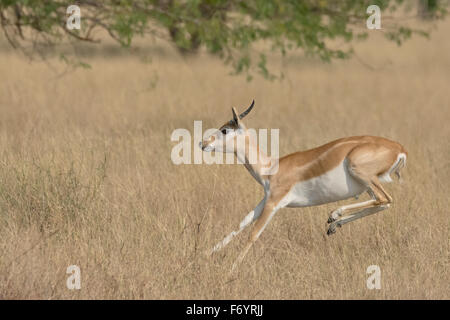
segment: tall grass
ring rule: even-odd
[[[165,299],[170,298],[260,298],[264,299],[423,298],[449,299],[449,210],[450,98],[449,94],[450,46],[448,35],[450,23],[441,23],[430,40],[416,39],[399,48],[385,42],[375,33],[368,42],[357,46],[358,58],[329,65],[295,55],[283,59],[273,56],[270,61],[284,70],[284,81],[269,82],[257,77],[249,83],[242,77],[230,76],[227,68],[214,58],[202,56],[185,60],[169,47],[142,44],[134,51],[109,51],[108,43],[97,49],[78,48],[79,53],[94,68],[67,73],[57,60],[30,63],[4,45],[0,46],[0,112],[0,299],[27,298],[52,299],[127,298]],[[343,136],[366,134],[380,135],[399,141],[408,149],[409,156],[403,184],[386,185],[395,202],[389,210],[348,224],[331,237],[326,236],[328,213],[342,203],[302,209],[282,209],[273,219],[235,274],[229,275],[230,267],[248,236],[247,230],[222,251],[210,258],[203,253],[237,227],[240,221],[262,198],[263,192],[243,167],[235,165],[174,165],[171,161],[171,132],[178,127],[193,130],[193,120],[203,120],[203,129],[219,125],[231,117],[231,106],[245,107],[255,97],[255,110],[244,120],[249,128],[280,128],[280,155],[313,147]],[[374,264],[380,266],[382,274],[382,290],[368,290],[366,268]],[[70,290],[66,287],[67,269],[71,264],[81,267],[81,290]]]

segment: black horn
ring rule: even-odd
[[[241,119],[245,117],[252,109],[254,107],[255,101],[253,100],[251,104],[247,109],[248,110],[246,110],[239,115],[240,120]]]

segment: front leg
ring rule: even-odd
[[[232,272],[234,271],[237,266],[241,263],[248,251],[256,240],[257,240],[277,211],[287,205],[286,201],[281,200],[277,201],[272,198],[267,201],[265,205],[262,213],[260,218],[256,222],[251,234],[250,238],[248,242],[242,251],[233,265]]]
[[[241,222],[239,226],[239,230],[237,231],[233,231],[229,234],[221,241],[215,245],[213,249],[208,253],[211,254],[219,250],[224,247],[237,235],[249,225],[254,221],[258,219],[262,212],[266,201],[266,197],[264,197],[256,207],[256,208],[246,215],[246,216]]]

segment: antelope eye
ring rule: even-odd
[[[221,131],[222,134],[226,135],[227,131],[226,127],[225,129],[224,127]]]

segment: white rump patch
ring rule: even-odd
[[[400,153],[397,158],[397,159],[393,165],[385,173],[378,176],[378,177],[381,183],[382,182],[389,183],[393,181],[390,175],[395,171],[400,178],[400,176],[398,172],[400,169],[406,165],[406,154],[402,153]]]

